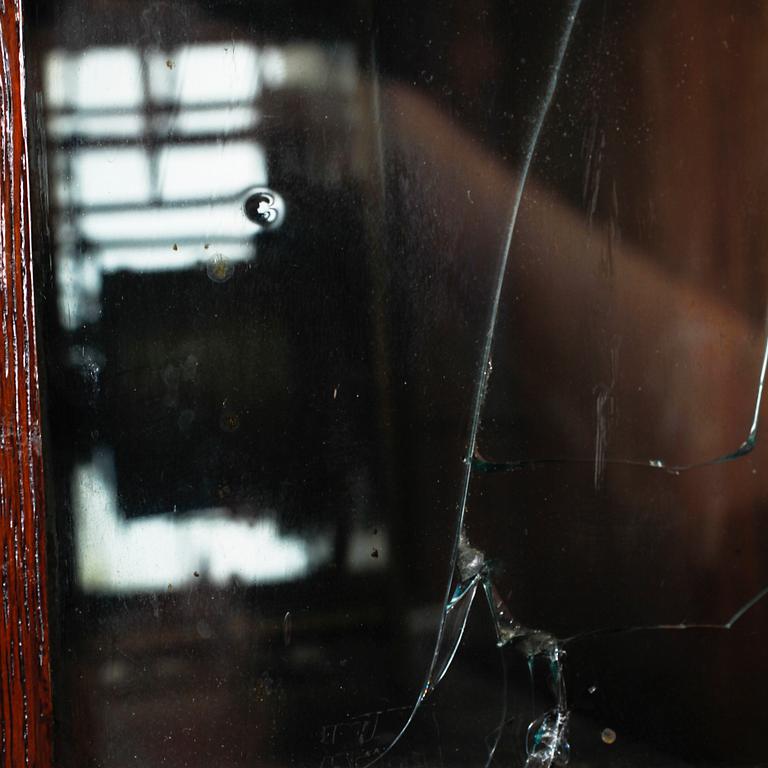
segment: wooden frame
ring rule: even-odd
[[[2,196],[0,200],[0,417],[0,557],[2,604],[0,627],[0,763],[3,768],[46,768],[51,765],[51,686],[46,597],[45,542],[39,396],[36,353],[25,98],[21,0],[7,0],[0,4],[0,108]]]

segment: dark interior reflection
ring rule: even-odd
[[[519,765],[753,765],[762,761],[765,702],[766,472],[759,425],[765,346],[767,152],[764,146],[765,9],[750,3],[556,2],[339,3],[325,8],[306,2],[58,0],[27,11],[27,45],[47,450],[58,762],[63,766],[368,766]],[[496,319],[489,326],[514,200],[523,181]],[[536,630],[497,648],[501,620]],[[526,178],[527,147],[539,117],[544,118]],[[465,477],[470,488],[463,526],[458,526]],[[466,455],[476,402],[481,426]],[[482,353],[492,330],[492,361]],[[569,12],[576,22],[563,47]]]

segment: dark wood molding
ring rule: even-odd
[[[0,622],[0,762],[3,768],[48,768],[51,763],[51,694],[48,634],[47,627],[42,462],[30,229],[29,178],[24,100],[24,71],[20,0],[0,0],[0,137],[1,188],[0,227],[0,555],[2,607]]]

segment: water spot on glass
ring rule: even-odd
[[[223,283],[230,279],[234,271],[234,267],[230,260],[226,258],[223,254],[217,253],[209,260],[206,266],[206,272],[209,278],[214,282],[219,283]]]
[[[220,424],[221,428],[226,432],[235,432],[239,427],[240,423],[238,414],[226,408],[221,415]]]
[[[610,745],[616,742],[617,736],[616,732],[610,728],[604,728],[601,733],[601,739],[605,744]]]
[[[177,251],[179,250],[179,247],[177,243],[173,243],[172,248],[172,250]]]
[[[291,640],[292,624],[292,619],[290,611],[286,611],[283,621],[283,635],[284,643],[287,647],[289,645]]]
[[[589,694],[593,694],[596,693],[597,689],[597,686],[593,685],[588,688],[588,692]]]
[[[183,409],[179,415],[178,420],[178,426],[182,431],[186,430],[190,428],[194,420],[195,416],[194,411],[190,409]]]
[[[243,211],[248,219],[264,228],[271,228],[281,223],[284,213],[284,204],[281,197],[270,189],[255,189],[248,192],[243,203]]]
[[[167,387],[174,388],[179,384],[179,370],[172,364],[170,363],[164,367],[161,373],[162,380]]]
[[[259,686],[263,694],[268,696],[274,693],[277,687],[278,683],[268,669],[262,674],[259,682]]]
[[[195,355],[190,354],[183,363],[182,368],[182,375],[185,380],[189,381],[196,378],[199,362]]]
[[[193,575],[195,578],[199,578],[200,575],[198,571],[196,569],[193,573]]]
[[[210,639],[213,634],[212,630],[210,626],[206,621],[201,619],[196,624],[196,630],[198,635],[203,639]]]

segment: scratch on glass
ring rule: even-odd
[[[483,556],[469,546],[464,533],[464,524],[471,480],[473,476],[478,434],[491,368],[491,359],[501,297],[509,254],[526,183],[539,138],[557,87],[562,66],[582,0],[571,0],[546,87],[526,149],[500,255],[491,305],[486,328],[472,404],[470,426],[463,466],[463,472],[448,581],[431,662],[424,682],[408,718],[400,731],[387,748],[366,766],[371,766],[389,752],[405,734],[422,704],[445,675],[456,653],[463,635],[470,609],[478,588],[482,586],[494,614],[498,642],[503,645],[516,638],[513,619],[502,619],[494,590],[487,576]],[[564,700],[565,689],[562,679],[562,653],[557,647],[544,643],[540,648],[550,656],[552,668],[556,671],[557,687],[562,689],[563,699],[551,717],[547,715],[533,730],[527,763],[531,766],[550,766],[563,754],[567,721]],[[491,761],[499,737],[490,749],[487,764]],[[463,581],[454,589],[455,574]],[[466,577],[476,566],[478,570],[467,581]]]

